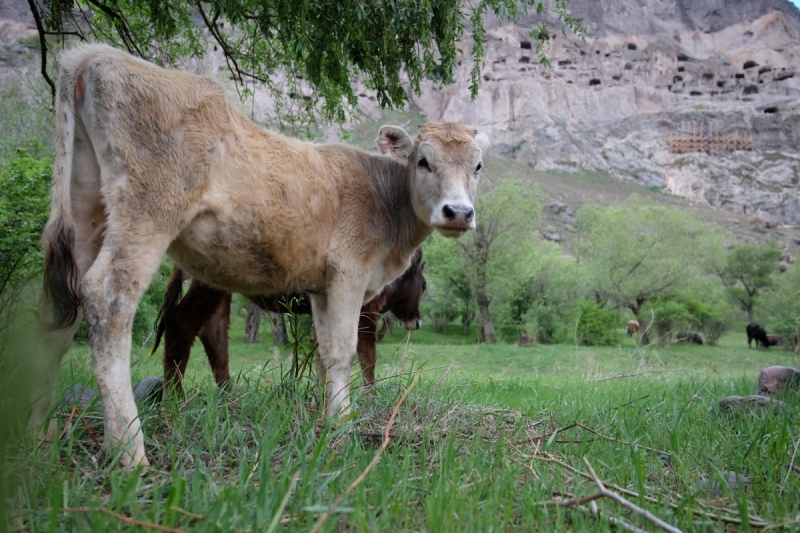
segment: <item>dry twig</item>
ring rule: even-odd
[[[592,477],[588,473],[582,472],[558,459],[550,454],[546,452],[542,455],[523,455],[524,457],[551,463],[566,469],[575,474],[588,480],[593,481]],[[735,525],[742,525],[742,519],[733,517],[720,515],[701,509],[692,509],[693,514],[724,523]],[[621,493],[629,496],[633,498],[641,498],[649,503],[658,504],[660,503],[658,499],[629,490],[614,484],[609,484],[608,486]],[[751,527],[760,528],[766,528],[769,524],[759,517],[754,515],[749,515],[749,523]],[[679,505],[673,501],[669,501],[668,504],[672,509],[678,509]],[[725,508],[711,507],[716,510],[724,512],[731,512]]]
[[[629,510],[639,515],[668,533],[683,533],[681,530],[665,522],[648,511],[639,507],[616,493],[607,489],[594,471],[587,458],[584,455],[583,461],[600,492],[604,496],[615,501]]]
[[[95,512],[108,515],[121,521],[127,524],[143,527],[147,529],[167,532],[168,533],[189,533],[184,530],[161,525],[156,523],[144,521],[132,518],[104,507],[62,507],[57,510],[62,513],[70,513],[74,514]],[[8,520],[11,520],[33,514],[35,511],[31,510],[8,517]],[[47,513],[53,512],[51,508],[44,508],[36,511]]]
[[[618,439],[608,436],[602,434],[593,429],[578,422],[574,420],[573,424],[597,436],[609,441],[622,443],[628,445],[632,444],[628,441],[623,439]],[[643,449],[647,451],[670,457],[672,457],[672,453],[661,450],[656,449],[642,445],[634,443],[633,446]]]

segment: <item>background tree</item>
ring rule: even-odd
[[[437,332],[446,333],[449,325],[455,318],[460,318],[463,335],[467,335],[469,327],[476,316],[476,307],[475,298],[467,274],[466,267],[455,240],[445,238],[435,232],[423,245],[425,262],[425,276],[429,283],[423,306],[425,315],[430,317]]]
[[[456,242],[464,262],[466,276],[473,291],[481,320],[483,340],[488,343],[495,343],[495,327],[491,316],[490,305],[495,295],[514,283],[515,278],[520,274],[520,266],[533,257],[536,244],[540,241],[536,228],[542,210],[531,189],[518,180],[502,175],[493,186],[484,181],[486,190],[480,191],[476,202],[477,226],[475,230],[466,233]]]
[[[800,291],[800,263],[796,262],[789,266],[784,273],[775,275],[772,283],[763,293],[757,304],[759,316],[764,318],[769,325],[769,332],[783,336],[797,351],[800,346]]]
[[[557,0],[546,7],[542,0],[480,0],[468,3],[461,0],[432,0],[428,2],[387,2],[383,0],[341,0],[334,3],[318,0],[295,2],[280,0],[87,0],[65,3],[61,0],[28,0],[40,35],[42,75],[54,89],[52,70],[47,57],[69,37],[106,42],[142,58],[172,65],[180,58],[202,58],[211,42],[222,50],[232,77],[241,88],[258,83],[270,89],[280,114],[290,121],[319,113],[327,121],[345,122],[347,108],[354,108],[358,100],[352,85],[352,77],[360,77],[375,93],[381,107],[401,107],[408,101],[403,76],[417,93],[424,78],[433,76],[445,84],[452,82],[462,55],[473,58],[470,87],[474,98],[477,93],[484,62],[484,16],[491,11],[499,18],[515,19],[529,10],[551,11],[565,23],[565,27],[585,34],[585,29],[566,12],[567,0]],[[472,50],[460,49],[468,31],[472,38]],[[546,35],[544,24],[531,33]],[[542,51],[546,41],[537,39],[537,50]],[[303,97],[286,99],[293,94]]]
[[[579,211],[576,244],[579,261],[584,267],[588,284],[602,300],[609,300],[615,305],[631,311],[643,326],[643,339],[648,340],[646,326],[651,322],[644,312],[644,304],[659,299],[672,299],[701,275],[698,268],[705,248],[703,244],[707,231],[698,221],[684,211],[674,210],[659,206],[637,195],[632,195],[619,205],[600,208],[586,206]]]
[[[566,325],[573,322],[572,318],[573,310],[578,303],[587,296],[580,270],[573,258],[564,256],[559,245],[553,242],[538,239],[531,256],[520,259],[515,266],[516,275],[511,277],[512,284],[498,310],[502,321],[517,327],[520,341],[527,340],[543,343],[551,343],[563,340],[571,340],[574,332]]]
[[[757,299],[763,290],[767,289],[772,284],[772,276],[776,273],[777,264],[783,253],[772,243],[757,245],[746,243],[741,243],[710,262],[711,271],[721,280],[729,297],[747,313],[749,322],[753,320],[753,312]]]

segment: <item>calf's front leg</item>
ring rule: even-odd
[[[329,284],[327,293],[311,295],[312,313],[319,346],[319,352],[317,362],[317,376],[320,382],[325,384],[324,391],[325,412],[328,417],[348,414],[350,402],[349,395],[349,385],[353,360],[356,353],[358,321],[367,283],[360,283],[361,276],[346,276],[350,280],[354,279],[359,280],[355,282],[342,279],[338,282]]]

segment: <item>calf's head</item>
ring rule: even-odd
[[[402,128],[395,126],[383,126],[376,141],[381,153],[392,157],[406,166],[411,184],[411,199],[414,210],[418,218],[447,237],[459,237],[463,232],[476,227],[474,204],[475,193],[483,165],[482,155],[489,144],[489,139],[485,134],[469,127],[454,123],[440,123],[430,122],[420,127],[419,135],[413,140]]]

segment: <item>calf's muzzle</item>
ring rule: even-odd
[[[467,230],[471,228],[471,223],[475,214],[474,209],[470,206],[453,205],[445,204],[442,209],[442,213],[446,222],[442,227],[450,229],[460,229]]]

